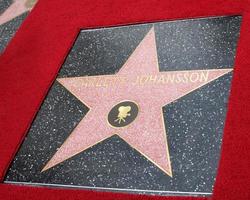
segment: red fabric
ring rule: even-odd
[[[59,0],[55,1],[47,0],[41,0],[36,6],[21,27],[16,35],[0,58],[0,178],[2,183],[6,171],[21,143],[38,109],[57,74],[78,33],[81,28],[98,27],[176,19],[197,17],[242,14],[243,20],[237,54],[231,93],[229,103],[229,107],[224,134],[221,160],[213,197],[212,200],[250,200],[250,157],[248,153],[250,142],[249,136],[250,126],[250,88],[249,84],[250,76],[250,60],[249,56],[250,50],[250,1],[228,0],[113,0]],[[11,185],[0,183],[0,199],[30,199],[34,200],[61,199],[100,199],[104,200],[111,199],[179,199],[193,199],[200,200],[200,198],[166,197],[132,195],[115,193],[96,192],[71,189],[55,189],[43,187],[32,187]]]

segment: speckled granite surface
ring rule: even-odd
[[[13,0],[1,0],[0,3],[0,15],[11,5],[12,1]]]
[[[29,6],[33,7],[36,1],[32,0],[26,0],[28,1],[22,0],[0,0],[0,49],[0,53],[3,52],[6,47],[22,23],[29,13],[30,7],[27,6]],[[7,22],[4,20],[4,23],[2,23],[3,13],[7,11],[12,6],[13,9],[4,17],[9,16],[10,16],[10,20],[7,20]],[[14,5],[13,7],[14,3],[16,3],[15,7]]]
[[[22,23],[25,18],[27,17],[28,13],[29,12],[25,13],[4,24],[2,25],[0,25],[0,53],[4,51],[9,42],[15,34],[18,29]]]

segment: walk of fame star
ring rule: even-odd
[[[132,54],[121,68],[117,74],[113,75],[60,78],[56,80],[82,102],[89,107],[89,111],[79,123],[59,149],[41,171],[45,171],[102,141],[116,134],[144,156],[155,165],[168,175],[173,176],[172,172],[165,127],[163,119],[162,107],[205,85],[210,82],[232,71],[232,69],[197,70],[162,72],[159,71],[156,45],[154,28],[151,28]],[[94,84],[98,78],[102,79],[117,80],[120,80],[114,84]],[[139,78],[144,77],[144,81],[135,81]]]

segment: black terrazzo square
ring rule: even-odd
[[[106,139],[44,172],[40,171],[65,141],[74,129],[89,111],[88,106],[84,104],[65,88],[56,80],[53,84],[34,121],[5,178],[5,182],[16,184],[43,185],[63,187],[75,187],[81,189],[103,190],[107,191],[164,195],[207,196],[212,194],[220,156],[222,139],[231,81],[234,72],[230,72],[174,101],[162,108],[167,137],[173,176],[169,176],[116,135]],[[233,68],[241,21],[241,16],[220,17],[193,19],[172,21],[87,30],[81,31],[66,59],[59,73],[57,78],[103,75],[113,75],[120,69],[148,32],[154,26],[159,66],[160,72],[190,70],[222,69]]]

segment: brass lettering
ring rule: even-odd
[[[208,81],[209,71],[205,71],[207,72],[203,72],[201,73],[200,82],[207,82]]]
[[[160,75],[160,76],[157,82],[158,83],[164,84],[165,83],[165,79],[164,75]]]
[[[197,82],[199,79],[199,74],[194,72],[195,73],[191,73],[190,78],[189,78],[191,82]]]
[[[149,82],[156,83],[158,76],[156,75],[152,76],[154,75],[150,75],[149,78]]]

